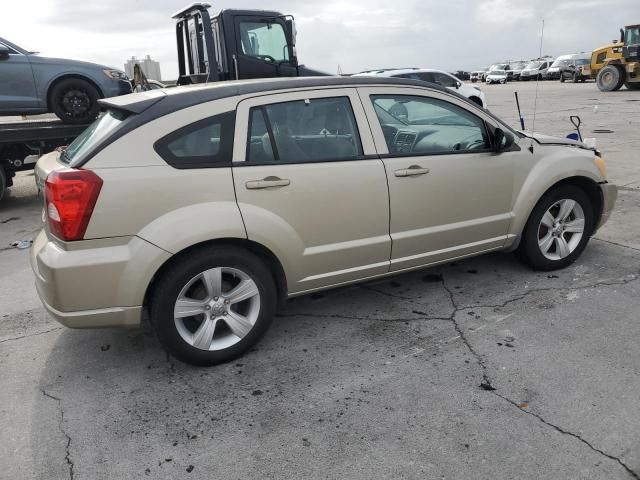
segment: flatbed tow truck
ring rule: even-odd
[[[279,12],[259,10],[223,10],[213,17],[209,15],[210,4],[205,3],[194,3],[173,15],[175,23],[179,72],[178,85],[254,78],[293,77],[328,74],[299,65],[295,45],[296,30],[293,17]],[[40,155],[47,153],[60,146],[67,145],[89,125],[68,125],[56,120],[4,121],[0,116],[0,200],[17,172],[32,169]]]
[[[33,169],[37,160],[41,155],[51,151],[60,146],[67,145],[81,133],[89,125],[78,125],[66,124],[56,119],[14,120],[5,120],[0,117],[0,201],[7,189],[13,185],[13,178],[17,172]]]

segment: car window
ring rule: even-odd
[[[437,72],[433,72],[432,76],[433,75],[435,83],[439,84],[445,87],[456,88],[457,84],[457,80],[445,74]]]
[[[159,155],[170,165],[176,168],[201,168],[231,164],[235,116],[235,112],[229,112],[205,119],[186,126],[158,140],[154,146]]]
[[[257,163],[296,163],[335,160],[347,160],[356,159],[362,156],[362,148],[352,107],[347,96],[330,98],[312,99],[280,103],[251,108],[247,150],[247,161]]]
[[[255,57],[269,61],[288,61],[288,53],[286,36],[282,25],[278,23],[252,22],[241,22],[239,27],[241,48],[244,55]]]
[[[462,107],[438,99],[425,97],[396,95],[376,95],[371,97],[375,110],[381,125],[390,154],[425,154],[448,153],[489,150],[490,145],[483,120]]]

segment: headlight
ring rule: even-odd
[[[597,167],[600,172],[600,173],[605,180],[607,177],[607,169],[605,160],[601,157],[595,157],[594,159],[594,163]]]
[[[113,79],[128,80],[128,76],[123,72],[118,70],[103,70],[106,76]]]

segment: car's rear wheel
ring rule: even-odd
[[[537,270],[551,270],[563,268],[573,263],[580,255],[586,246],[592,231],[594,222],[593,206],[584,191],[577,187],[569,185],[553,188],[543,196],[532,212],[525,227],[520,245],[517,252],[520,258]]]
[[[209,366],[229,361],[239,356],[256,343],[266,330],[275,314],[276,291],[272,275],[260,259],[250,252],[234,247],[221,247],[215,251],[199,250],[176,262],[163,272],[155,288],[150,302],[151,318],[163,346],[178,359],[194,365]]]
[[[100,97],[98,90],[91,84],[84,80],[75,78],[71,78],[60,81],[52,89],[50,95],[50,104],[53,111],[63,122],[73,124],[80,124],[92,122],[97,116],[99,112],[99,106],[98,101]]]

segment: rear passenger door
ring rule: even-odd
[[[355,89],[328,89],[262,96],[242,101],[237,109],[233,172],[236,195],[249,238],[271,249],[283,263],[290,293],[297,293],[324,286],[334,285],[388,272],[391,243],[389,233],[389,198],[384,164],[377,156],[365,114]]]

